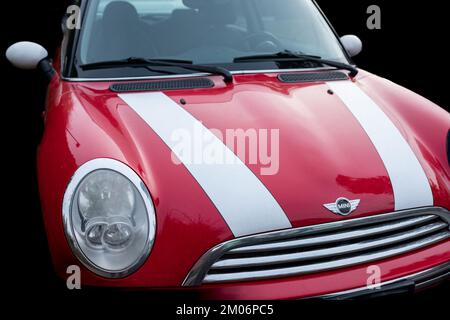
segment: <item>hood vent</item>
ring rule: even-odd
[[[297,83],[316,82],[333,81],[337,81],[348,80],[349,78],[345,73],[341,72],[317,72],[313,73],[297,73],[281,74],[277,77],[281,82],[290,83]]]
[[[214,87],[214,83],[210,79],[204,78],[196,78],[192,79],[170,80],[162,81],[140,82],[120,83],[114,84],[110,86],[110,90],[116,92],[121,93],[128,92],[151,91],[177,90],[181,90],[203,88],[209,88]]]

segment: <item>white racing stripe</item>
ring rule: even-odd
[[[158,135],[172,151],[183,163],[214,204],[235,236],[239,237],[269,231],[291,228],[291,224],[283,210],[268,190],[249,168],[217,137],[194,117],[163,93],[145,93],[120,94],[119,97],[127,103]],[[183,162],[183,155],[178,154],[177,142],[173,140],[173,133],[180,130],[192,133],[192,137],[199,134],[192,130],[202,130],[201,134],[208,142],[208,147],[221,152],[229,159],[234,159],[233,163],[219,164],[196,164],[188,162]]]
[[[355,84],[349,81],[341,82],[329,82],[328,85],[339,97],[359,122],[371,140],[382,160],[389,175],[393,189],[395,204],[395,210],[400,210],[433,205],[433,194],[427,177],[422,167],[407,141],[385,113],[380,108],[376,103]]]

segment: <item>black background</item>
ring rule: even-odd
[[[54,276],[41,219],[35,169],[35,155],[43,128],[41,118],[42,107],[45,99],[46,84],[41,75],[36,72],[21,71],[13,68],[4,60],[5,49],[14,42],[26,40],[41,43],[53,55],[61,39],[60,22],[68,1],[41,1],[25,2],[12,0],[0,2],[1,22],[0,50],[2,107],[2,135],[3,189],[8,192],[3,197],[2,223],[0,229],[4,231],[1,258],[3,271],[0,275],[3,287],[10,297],[19,297],[24,302],[37,301],[41,298],[48,302],[52,301],[77,298],[83,300],[83,293],[68,293],[61,282]],[[359,35],[364,44],[363,53],[355,58],[355,62],[362,68],[398,83],[424,96],[443,107],[450,105],[447,81],[448,67],[447,50],[450,12],[445,10],[445,2],[440,1],[414,2],[410,1],[350,0],[333,1],[317,0],[320,5],[340,35],[353,34]],[[449,284],[403,301],[410,307],[422,302],[439,304],[450,298]],[[382,12],[382,30],[367,30],[367,7],[373,4],[380,5]],[[157,297],[170,297],[165,294]]]

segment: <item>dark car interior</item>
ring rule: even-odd
[[[248,38],[248,34],[246,29],[236,24],[237,14],[233,1],[228,1],[220,3],[198,0],[182,0],[187,9],[175,9],[169,17],[158,20],[154,17],[139,16],[137,9],[128,1],[117,1],[111,2],[106,6],[102,17],[98,18],[91,37],[87,60],[95,62],[95,57],[102,57],[110,60],[133,56],[145,57],[154,56],[161,57],[176,56],[189,51],[209,47],[226,48],[244,52],[250,50],[252,41]],[[125,24],[128,28],[122,28]]]

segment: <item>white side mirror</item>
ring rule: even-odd
[[[358,37],[354,35],[346,35],[342,37],[341,36],[341,41],[344,47],[350,56],[353,57],[357,55],[362,51],[363,47],[362,42],[359,37]]]
[[[41,61],[48,57],[48,51],[40,45],[36,43],[30,42],[19,42],[14,44],[7,49],[6,54],[7,59],[11,62],[11,64],[18,68],[27,70],[36,69]]]

